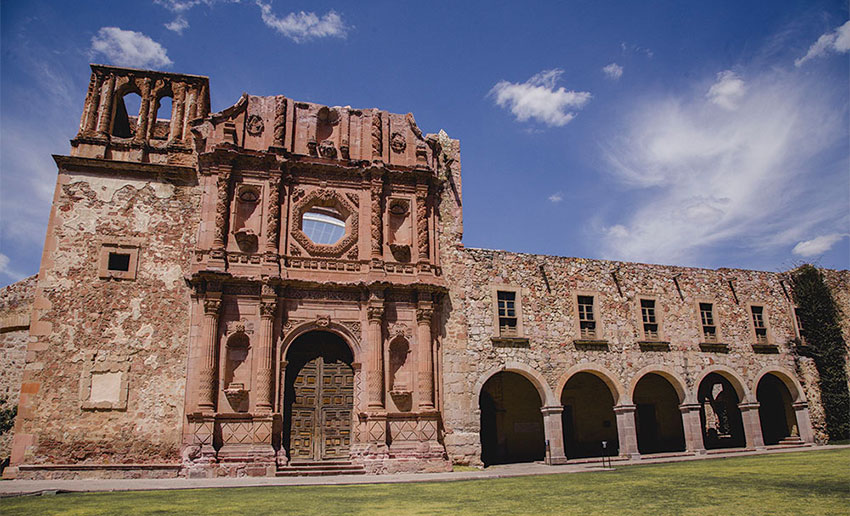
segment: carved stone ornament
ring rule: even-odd
[[[373,157],[380,158],[383,152],[383,146],[382,123],[380,111],[373,114],[372,121],[372,130],[371,134],[372,142],[372,151]]]
[[[261,317],[266,318],[273,318],[275,314],[277,307],[277,303],[273,301],[271,302],[260,302],[260,313]]]
[[[405,137],[399,132],[393,132],[391,138],[391,147],[394,152],[399,153],[403,152],[405,150],[407,145]]]
[[[433,307],[419,307],[416,311],[417,321],[424,323],[426,322],[430,322],[434,313]]]
[[[370,321],[379,321],[382,319],[384,311],[384,306],[367,306],[367,316]]]
[[[253,322],[249,322],[245,318],[235,321],[228,321],[226,324],[226,335],[229,336],[235,333],[253,334],[254,330],[254,326]]]
[[[334,145],[334,142],[330,140],[323,140],[319,147],[319,152],[322,157],[330,158],[333,159],[337,157],[337,151]]]
[[[251,228],[241,228],[236,231],[234,235],[238,246],[241,251],[248,253],[252,253],[257,251],[258,243],[258,236]]]
[[[353,336],[359,341],[361,337],[362,330],[362,326],[360,321],[342,321],[342,324],[348,329],[349,329]]]
[[[342,195],[334,190],[326,189],[318,189],[312,191],[296,204],[293,211],[293,216],[291,221],[290,232],[297,243],[312,256],[321,256],[339,258],[356,243],[358,236],[359,223],[357,209]],[[303,217],[305,213],[315,206],[334,205],[346,221],[346,234],[338,243],[331,245],[316,244],[302,231]]]
[[[328,315],[317,315],[316,320],[315,322],[317,326],[325,328],[329,326],[330,324],[330,316]]]
[[[412,336],[412,331],[410,327],[405,324],[400,322],[397,322],[390,325],[388,333],[389,333],[389,338],[392,339],[398,336],[401,336],[410,339]]]
[[[258,136],[262,134],[264,129],[264,123],[262,117],[256,114],[252,114],[247,118],[246,125],[246,129],[248,133],[253,136]]]
[[[204,310],[206,314],[217,315],[221,305],[221,300],[216,298],[209,298],[204,300]]]

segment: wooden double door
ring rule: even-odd
[[[291,408],[290,429],[290,461],[308,461],[348,459],[351,442],[351,425],[354,391],[354,376],[352,367],[344,361],[323,356],[319,356],[306,362],[294,378],[291,391],[293,395]]]

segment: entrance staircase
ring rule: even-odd
[[[352,475],[361,475],[367,472],[361,465],[354,464],[350,461],[322,461],[308,462],[304,462],[293,462],[286,466],[279,469],[276,473],[276,477],[309,476]]]
[[[775,446],[788,447],[802,447],[807,445],[799,436],[790,436],[792,437],[787,437],[778,442]]]

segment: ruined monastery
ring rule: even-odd
[[[207,77],[94,65],[80,123],[67,155],[54,155],[58,173],[39,274],[0,291],[0,393],[19,406],[14,429],[1,452],[12,457],[5,478],[190,477],[444,471],[456,466],[544,460],[548,465],[608,455],[615,460],[660,454],[705,454],[715,450],[807,445],[827,439],[815,366],[796,351],[801,336],[786,274],[730,269],[716,270],[513,253],[464,247],[460,144],[445,133],[424,134],[412,115],[302,102],[282,96],[244,96],[222,112],[211,113]],[[824,271],[838,303],[850,314],[850,271]],[[142,99],[139,113],[128,112],[123,97],[134,93]]]

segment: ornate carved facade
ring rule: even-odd
[[[747,271],[711,271],[514,254],[463,248],[459,143],[443,133],[424,136],[412,116],[249,95],[219,113],[210,113],[208,80],[202,77],[93,66],[92,78],[71,156],[56,156],[59,176],[36,293],[10,474],[29,477],[76,475],[73,465],[101,475],[264,475],[297,470],[298,462],[333,460],[374,472],[447,470],[454,463],[527,459],[561,463],[579,453],[593,453],[602,434],[621,457],[667,449],[669,442],[696,454],[713,445],[762,446],[757,390],[764,375],[779,379],[771,403],[787,418],[787,431],[773,432],[789,443],[814,441],[823,416],[810,417],[809,399],[817,406],[816,374],[810,362],[794,353],[793,309],[777,275]],[[754,348],[746,330],[751,304],[767,313],[763,340]],[[718,338],[707,343],[698,322],[700,304],[714,304]],[[600,385],[607,410],[586,409],[581,400]],[[127,114],[123,96],[134,92],[142,98],[139,115]],[[173,98],[170,119],[156,117],[164,96]],[[59,386],[80,382],[79,399]],[[729,279],[738,280],[734,301],[728,294]],[[589,433],[584,426],[597,420],[601,430]],[[659,314],[646,318],[647,299]],[[593,338],[583,337],[592,322]]]

